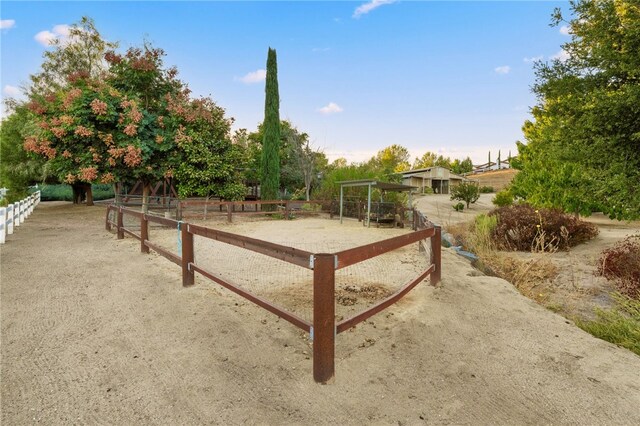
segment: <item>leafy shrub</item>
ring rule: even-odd
[[[610,248],[606,249],[601,253],[596,274],[613,281],[618,288],[620,292],[632,298],[640,300],[640,234],[628,237],[621,242]]]
[[[470,203],[475,203],[479,198],[480,194],[478,185],[472,182],[463,182],[458,185],[451,187],[451,195],[450,200],[455,200],[464,201],[468,210]]]
[[[492,201],[492,203],[498,207],[503,207],[508,206],[513,204],[514,197],[513,197],[512,193],[508,190],[502,190],[497,193],[496,194]]]
[[[434,192],[433,188],[429,187],[425,187],[423,190],[423,193],[426,194],[434,194]]]
[[[462,202],[460,202],[452,206],[454,210],[458,211],[459,212],[464,210],[464,203]]]
[[[41,192],[41,201],[73,201],[72,187],[64,184],[57,184],[55,185],[44,185],[39,188]],[[106,184],[98,184],[96,185],[92,185],[92,193],[94,201],[102,200],[112,198],[114,197],[113,186]]]
[[[598,233],[597,226],[556,209],[541,209],[537,210],[528,204],[519,204],[495,209],[489,215],[498,217],[498,224],[492,235],[493,240],[499,249],[525,251],[553,251],[559,249],[566,249],[594,238]]]
[[[483,186],[479,188],[479,192],[482,193],[492,193],[494,192],[494,188],[491,186]]]

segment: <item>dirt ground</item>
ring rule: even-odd
[[[182,288],[179,267],[155,254],[140,254],[138,242],[131,238],[121,240],[104,230],[104,208],[75,206],[65,203],[42,203],[1,249],[1,424],[365,424],[640,424],[640,356],[588,335],[567,320],[520,295],[507,281],[480,275],[450,249],[443,249],[443,283],[436,289],[423,282],[397,304],[358,327],[337,337],[335,383],[317,386],[312,379],[311,347],[305,332],[198,276],[194,288]],[[317,236],[328,246],[345,238],[346,232],[377,237],[398,231],[359,228],[347,232],[334,221],[321,230],[308,229],[297,232],[311,245]],[[235,228],[259,236],[296,226],[321,226],[302,219],[290,222],[266,221],[257,226],[240,224]],[[238,263],[237,258],[217,258],[221,262]]]

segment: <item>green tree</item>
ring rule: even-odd
[[[24,140],[26,136],[38,132],[31,114],[25,106],[18,106],[11,115],[4,119],[0,125],[0,187],[5,187],[9,190],[7,197],[11,203],[26,197],[29,186],[44,179],[44,170],[45,162],[43,158],[29,154],[23,149]]]
[[[280,129],[279,106],[279,97],[277,73],[277,65],[276,50],[269,48],[267,62],[267,70],[265,90],[265,107],[264,134],[262,156],[261,197],[264,200],[274,200],[279,198],[280,178]]]
[[[214,196],[229,200],[240,200],[244,198],[246,192],[246,188],[242,181],[241,169],[243,157],[241,145],[233,144],[230,137],[231,120],[224,117],[224,110],[207,97],[199,101],[200,112],[185,130],[184,137],[179,140],[178,147],[181,154],[180,162],[175,171],[179,195],[185,197],[194,195],[208,198]]]
[[[410,157],[408,149],[400,145],[394,144],[381,150],[369,161],[370,166],[378,170],[378,177],[389,180],[391,179],[395,179],[394,174],[411,169],[408,161]]]
[[[416,158],[413,165],[413,169],[417,169],[433,167],[438,157],[435,153],[427,151],[422,157]]]
[[[635,0],[613,0],[591,1],[571,1],[572,19],[567,22],[572,39],[562,46],[569,59],[535,64],[536,82],[533,88],[539,102],[532,110],[533,120],[526,122],[523,128],[527,143],[518,143],[519,156],[512,164],[522,170],[513,181],[513,193],[538,206],[553,207],[584,214],[599,210],[616,219],[632,219],[640,217],[640,113],[640,56],[637,51],[640,44],[640,7]],[[564,21],[560,10],[555,10],[551,24],[558,25]]]
[[[479,198],[480,194],[478,185],[472,182],[463,182],[458,185],[451,187],[451,195],[450,199],[453,200],[464,201],[468,210],[470,205],[470,204],[476,202]]]
[[[456,159],[451,162],[450,170],[454,173],[459,174],[470,173],[473,169],[473,165],[471,160],[468,156],[463,160]]]
[[[62,88],[66,86],[68,76],[76,74],[82,74],[90,77],[97,78],[104,74],[108,66],[104,59],[105,54],[109,51],[117,48],[117,43],[110,42],[103,39],[96,27],[94,21],[90,17],[84,16],[80,21],[70,26],[68,36],[64,42],[59,39],[52,40],[51,50],[46,50],[43,54],[44,59],[39,72],[30,76],[31,84],[26,90],[29,97],[36,95],[44,95]]]

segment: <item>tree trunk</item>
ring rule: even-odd
[[[88,206],[92,206],[94,205],[93,200],[92,188],[91,184],[87,184],[85,187],[86,195],[86,205]]]
[[[114,183],[113,188],[114,186],[114,200],[116,205],[121,205],[122,199],[120,192],[122,185],[119,183]]]
[[[208,203],[210,199],[210,194],[207,194],[206,199],[205,197],[204,214],[203,220],[207,220],[208,207]]]
[[[148,214],[149,200],[149,196],[151,187],[150,183],[145,182],[143,185],[142,206],[142,212],[146,214],[147,212]]]
[[[86,194],[87,189],[86,188],[86,184],[80,183],[75,183],[77,184],[72,184],[73,200],[73,204],[80,204],[84,201]]]

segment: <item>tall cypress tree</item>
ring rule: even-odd
[[[262,159],[261,200],[273,200],[278,199],[280,182],[280,160],[279,156],[280,146],[279,92],[278,90],[277,69],[276,50],[269,48],[267,62],[265,108],[264,130]]]

